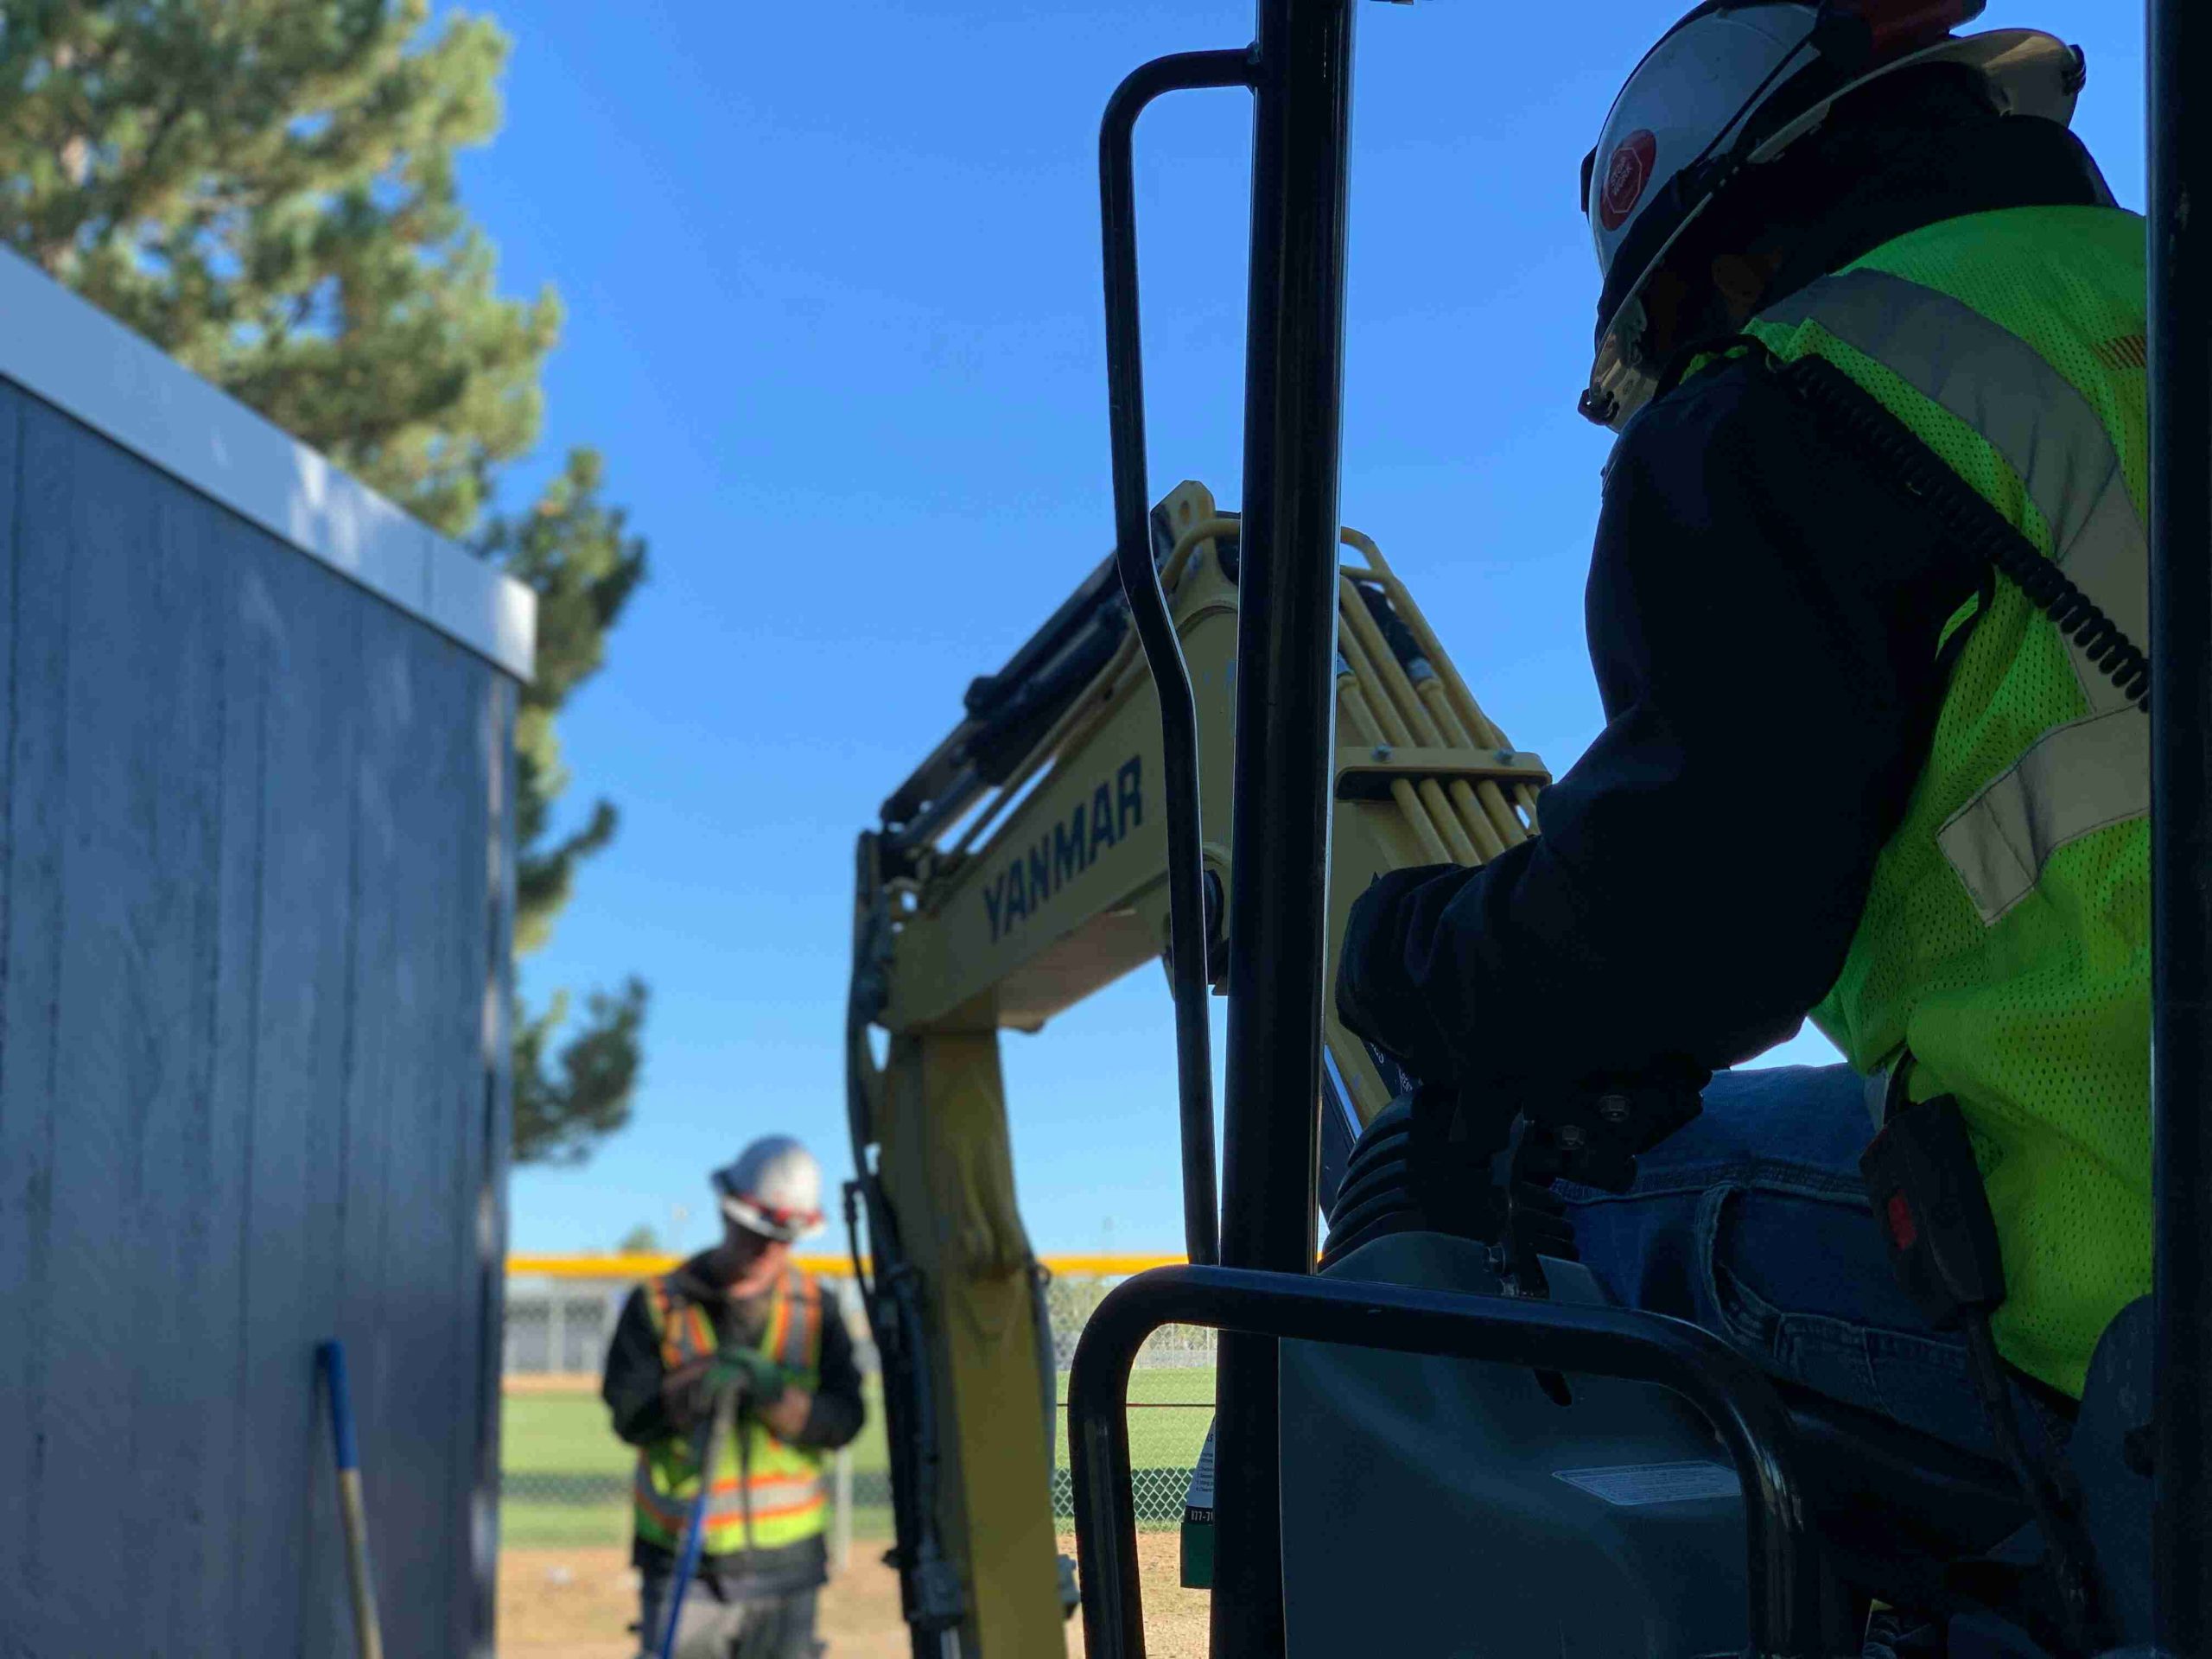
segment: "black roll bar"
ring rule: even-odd
[[[1370,1283],[1217,1268],[1160,1268],[1135,1276],[1109,1292],[1087,1321],[1074,1356],[1069,1396],[1071,1446],[1086,1652],[1096,1659],[1144,1659],[1145,1649],[1124,1402],[1131,1363],[1146,1337],[1166,1324],[1486,1362],[1656,1384],[1680,1394],[1707,1417],[1732,1457],[1745,1493],[1751,1649],[1754,1656],[1810,1656],[1822,1651],[1819,1557],[1794,1465],[1794,1438],[1787,1414],[1766,1378],[1747,1360],[1700,1328],[1658,1316]]]
[[[1169,975],[1175,1013],[1186,1255],[1193,1263],[1212,1263],[1219,1259],[1219,1230],[1212,1098],[1198,725],[1194,690],[1151,549],[1134,184],[1134,129],[1139,115],[1154,99],[1171,91],[1250,86],[1254,66],[1249,49],[1176,54],[1147,62],[1125,78],[1109,100],[1100,131],[1101,209],[1116,568],[1158,697],[1162,718],[1170,911]]]

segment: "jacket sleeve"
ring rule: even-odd
[[[1980,589],[1982,577],[1895,485],[1833,448],[1765,370],[1740,362],[1707,374],[1645,410],[1619,441],[1608,475],[1586,598],[1588,638],[1607,723],[1588,751],[1539,801],[1543,834],[1481,868],[1397,871],[1358,901],[1341,953],[1338,1004],[1348,1025],[1427,1077],[1500,1090],[1633,1075],[1663,1059],[1716,1067],[1746,1058],[1789,1033],[1835,981],[1865,901],[1877,853],[1898,823],[1923,761],[1944,682],[1939,659],[1947,621]]]
[[[795,1442],[804,1446],[830,1451],[848,1444],[859,1433],[865,1419],[862,1383],[847,1325],[830,1298],[825,1296],[818,1380],[806,1421]]]
[[[623,1306],[607,1355],[602,1382],[602,1397],[609,1410],[615,1434],[626,1443],[643,1446],[662,1440],[675,1433],[662,1398],[664,1367],[646,1306],[643,1287],[633,1290]]]

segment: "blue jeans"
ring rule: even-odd
[[[1873,1131],[1861,1079],[1846,1065],[1721,1072],[1706,1089],[1703,1115],[1642,1158],[1633,1188],[1622,1197],[1561,1183],[1582,1258],[1619,1304],[1681,1318],[1714,1332],[1771,1374],[1895,1420],[1984,1456],[1996,1456],[1961,1340],[1928,1328],[1895,1281],[1867,1202],[1857,1160]],[[2029,1446],[2063,1432],[2038,1408],[2021,1413]]]

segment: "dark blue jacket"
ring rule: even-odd
[[[1394,873],[1358,900],[1341,955],[1338,1001],[1346,1024],[1426,1077],[1510,1103],[1516,1086],[1551,1087],[1634,1075],[1669,1060],[1714,1068],[1749,1057],[1794,1030],[1840,973],[1881,849],[1903,818],[1946,686],[1938,646],[1945,623],[1987,580],[1894,481],[1829,446],[1765,370],[1744,360],[1700,373],[1646,407],[1620,437],[1609,466],[1586,600],[1587,634],[1607,725],[1588,751],[1539,800],[1542,834],[1478,870],[1437,866]],[[1894,177],[1873,181],[1778,279],[1774,298],[1919,225],[1995,207],[2093,200],[2102,181],[2071,135],[2040,121],[1991,119],[1919,150],[1892,135]]]

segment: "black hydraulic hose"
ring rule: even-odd
[[[1742,1482],[1747,1535],[1750,1650],[1758,1659],[1810,1658],[1824,1651],[1819,1554],[1795,1466],[1793,1432],[1784,1408],[1762,1373],[1713,1335],[1683,1322],[1649,1314],[1231,1268],[1163,1268],[1133,1277],[1109,1293],[1087,1320],[1074,1357],[1069,1390],[1071,1444],[1086,1650],[1095,1659],[1143,1659],[1145,1649],[1124,1400],[1135,1352],[1152,1331],[1171,1323],[1414,1354],[1442,1356],[1660,1385],[1687,1398],[1709,1421],[1729,1451]],[[1387,1629],[1375,1646],[1389,1650]]]
[[[896,1228],[877,1185],[870,1179],[861,1189],[868,1218],[875,1292],[868,1310],[882,1373],[887,1434],[893,1451],[893,1499],[906,1613],[916,1656],[936,1652],[938,1634],[962,1617],[955,1585],[950,1578],[937,1525],[942,1462],[924,1320],[913,1270],[899,1253]]]
[[[855,1179],[846,1189],[847,1217],[856,1280],[862,1287],[881,1373],[888,1440],[892,1451],[892,1496],[904,1605],[914,1659],[928,1659],[939,1650],[939,1632],[961,1617],[937,1529],[940,1455],[922,1306],[890,1207],[867,1157],[875,1133],[861,1069],[868,1063],[867,1027],[884,999],[888,918],[880,897],[857,930],[847,1021],[847,1108]],[[874,1271],[863,1276],[855,1199],[866,1215]]]
[[[1135,119],[1154,99],[1169,91],[1250,85],[1254,67],[1249,50],[1221,50],[1172,54],[1147,63],[1128,75],[1109,99],[1100,132],[1101,207],[1116,567],[1161,710],[1167,825],[1170,928],[1169,973],[1175,1011],[1186,1249],[1190,1261],[1207,1264],[1218,1259],[1219,1218],[1213,1114],[1197,710],[1192,684],[1150,545],[1133,173],[1133,141]]]

